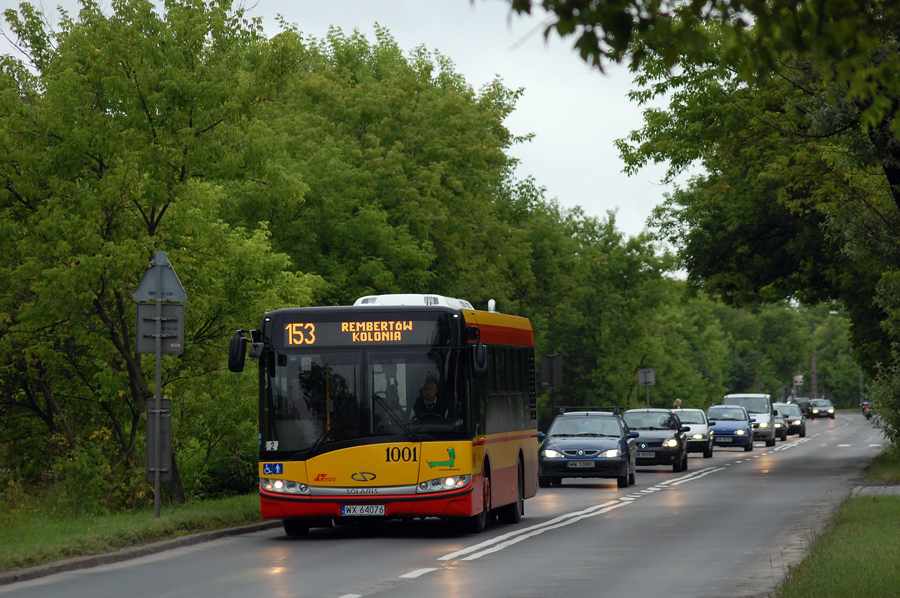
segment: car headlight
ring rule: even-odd
[[[829,414],[834,413],[834,409],[833,408],[829,408],[828,411]]]
[[[622,456],[622,451],[618,449],[610,449],[599,454],[599,457],[606,458],[613,458]]]
[[[800,420],[793,420],[795,421],[791,422],[791,425],[798,425],[798,426],[802,424],[802,421]]]
[[[552,449],[545,449],[541,451],[541,455],[547,458],[562,458],[563,454],[559,452]]]
[[[782,424],[778,423],[775,423],[774,426],[775,428],[779,428],[782,427]]]
[[[662,442],[662,447],[674,448],[678,446],[678,442],[677,438],[673,437],[672,437]]]
[[[456,476],[449,476],[421,482],[417,485],[417,493],[424,493],[444,491],[456,488],[463,488],[468,484],[471,478],[469,475],[460,475]]]
[[[738,429],[734,431],[735,436],[736,435],[744,435],[746,434],[745,430],[741,429]]]
[[[767,428],[768,426],[768,422],[760,422],[759,425],[760,428]]]
[[[817,409],[812,409],[812,413],[816,414],[817,413],[820,411]]]
[[[703,439],[703,434],[697,433],[699,434],[694,434],[692,435],[692,439],[699,440]]]

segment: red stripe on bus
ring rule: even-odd
[[[534,334],[532,330],[514,328],[484,324],[478,323],[478,327],[480,331],[481,339],[484,343],[491,344],[511,345],[533,347],[534,345]]]
[[[522,433],[514,435],[500,437],[496,437],[489,439],[485,438],[484,441],[485,444],[496,444],[506,442],[513,442],[529,438],[533,438],[537,435],[528,431],[523,434]],[[472,446],[477,446],[474,442]]]

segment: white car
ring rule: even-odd
[[[690,428],[690,431],[684,434],[684,437],[687,441],[688,452],[702,452],[705,459],[713,456],[713,438],[705,412],[700,409],[684,408],[671,410],[678,415],[682,425]]]
[[[770,395],[758,393],[743,393],[739,394],[729,394],[724,397],[722,404],[727,405],[743,405],[754,420],[753,427],[753,440],[764,440],[768,448],[776,445],[776,431],[774,425],[774,412]]]

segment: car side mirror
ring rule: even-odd
[[[538,430],[537,437],[540,443],[541,442],[544,440],[546,436],[543,432],[539,431]]]
[[[756,422],[756,419],[754,418],[750,418],[749,422],[754,423]]]
[[[680,428],[680,432],[684,433],[686,432],[690,432],[690,430],[691,430],[689,426],[683,426]]]
[[[630,431],[626,436],[626,438],[638,438],[639,436],[639,432],[637,431]]]

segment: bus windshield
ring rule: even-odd
[[[463,367],[459,366],[465,353],[459,349],[433,348],[395,349],[298,351],[278,354],[274,378],[269,379],[266,396],[267,408],[263,410],[263,451],[289,452],[302,459],[326,450],[365,443],[366,439],[415,441],[438,439],[470,439]]]

